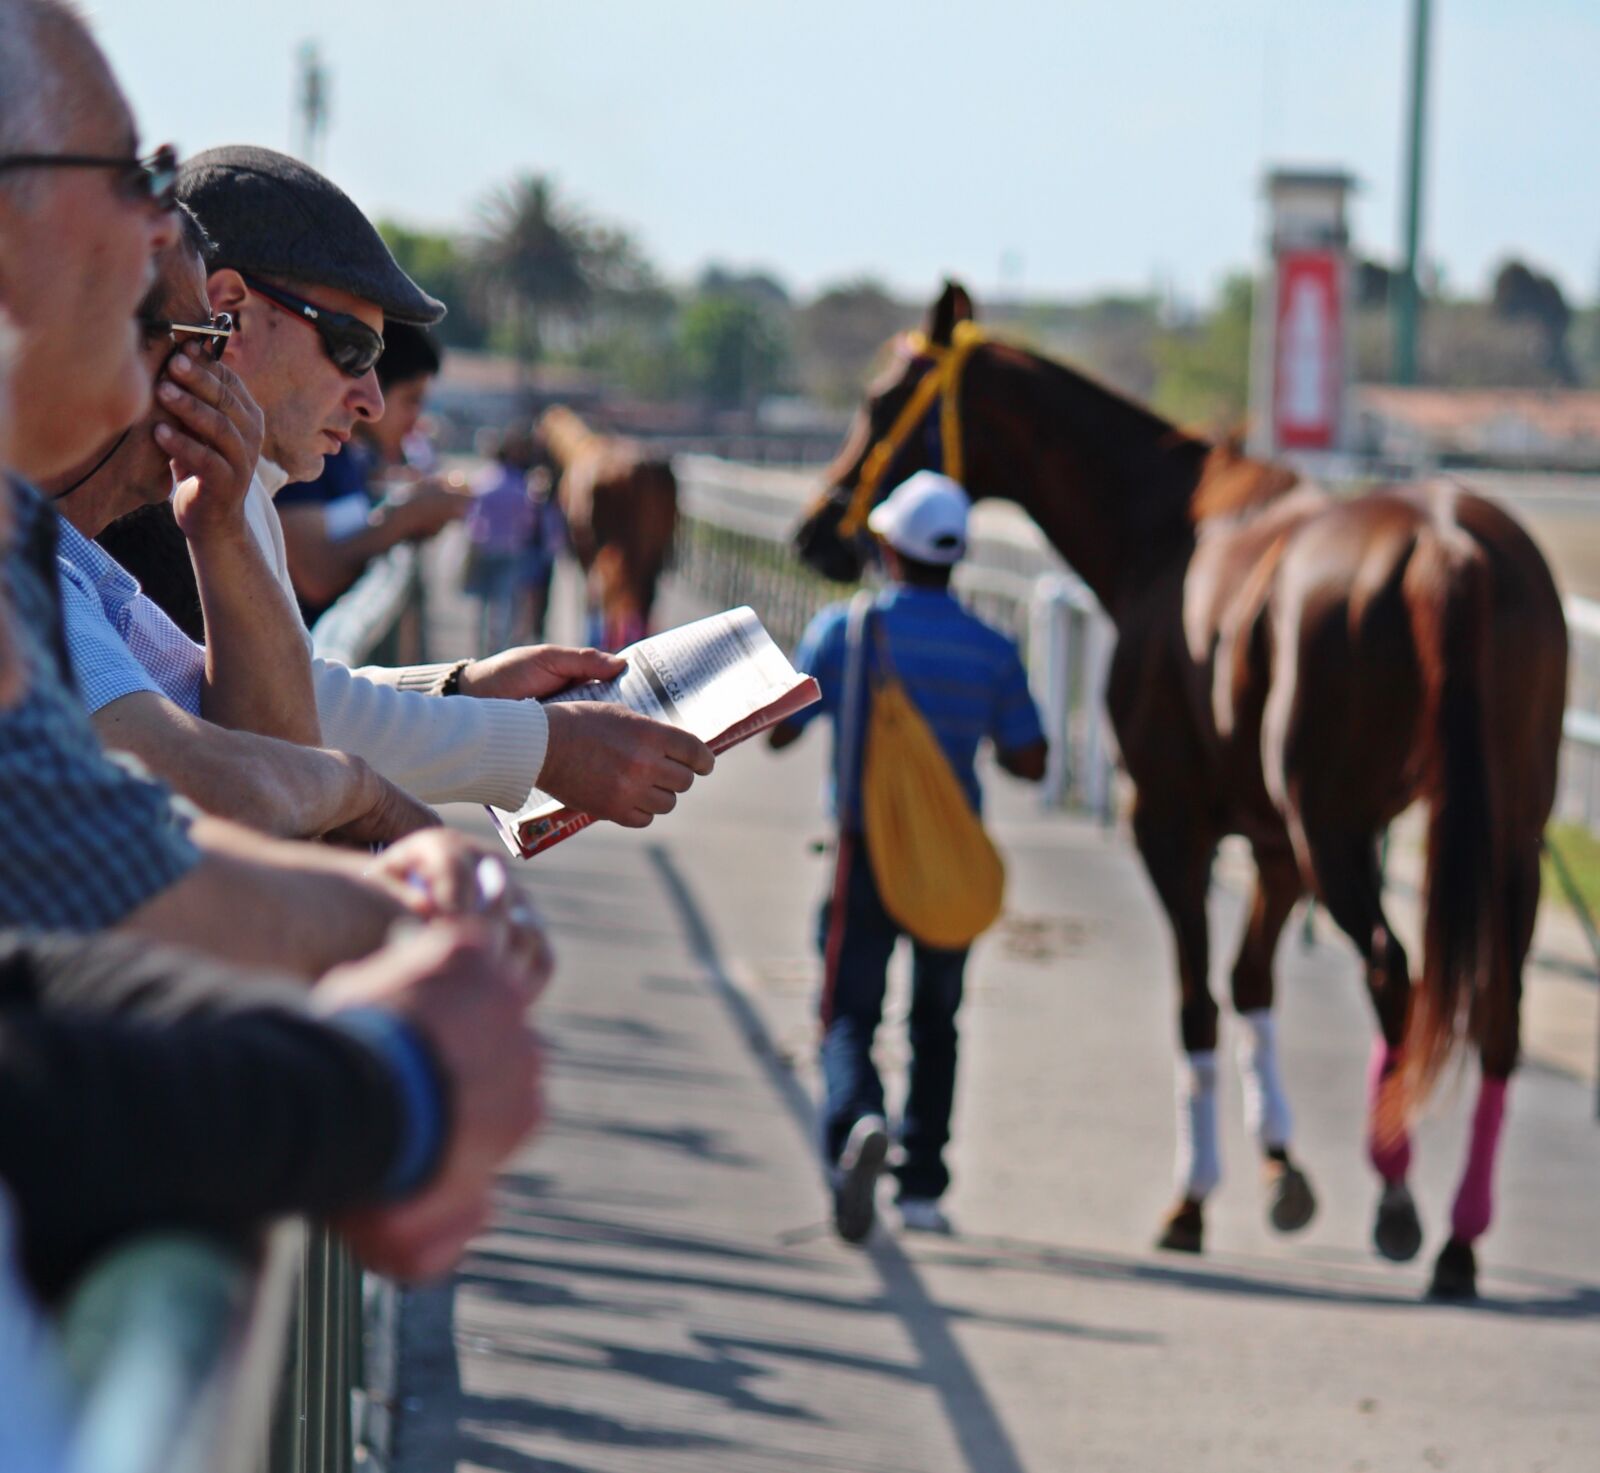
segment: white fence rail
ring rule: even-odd
[[[1035,698],[1045,716],[1051,751],[1042,797],[1048,807],[1076,806],[1109,817],[1114,756],[1102,699],[1112,643],[1111,627],[1089,591],[1015,509],[982,507],[975,515],[970,554],[957,569],[956,588],[964,603],[1014,636],[1026,655]],[[816,474],[748,465],[686,454],[674,462],[680,490],[680,532],[676,552],[678,573],[690,584],[723,606],[750,603],[780,642],[792,649],[810,616],[842,595],[841,589],[802,568],[791,546],[792,533],[817,487]]]
[[[1580,598],[1570,598],[1564,604],[1569,636],[1569,680],[1556,819],[1581,825],[1592,832],[1600,833],[1600,603]]]

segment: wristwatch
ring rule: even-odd
[[[461,694],[461,677],[468,666],[473,662],[469,659],[463,659],[452,664],[439,683],[437,690],[438,696],[451,696]]]

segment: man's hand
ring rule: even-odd
[[[412,834],[378,855],[365,873],[425,921],[443,917],[471,917],[478,921],[506,958],[542,987],[552,965],[548,945],[528,899],[512,884],[501,856],[448,829],[434,828]]]
[[[237,375],[222,363],[194,356],[186,348],[175,354],[156,390],[158,403],[173,423],[158,419],[153,436],[170,459],[177,484],[172,505],[181,530],[191,542],[218,536],[249,535],[243,519],[244,500],[260,453],[264,424],[262,414]]]
[[[624,658],[590,648],[580,649],[544,645],[513,648],[470,663],[459,677],[459,693],[475,697],[506,699],[542,699],[579,682],[612,680],[628,668]]]
[[[536,1125],[541,1115],[538,1040],[526,1020],[527,1009],[549,972],[531,977],[499,954],[491,938],[471,924],[435,924],[416,935],[391,944],[362,962],[334,969],[313,993],[319,1011],[375,1006],[397,1014],[417,1030],[431,1046],[448,1091],[449,1136],[437,1171],[420,1193],[402,1203],[349,1213],[334,1224],[369,1268],[406,1281],[435,1277],[450,1268],[487,1218],[490,1192],[496,1170]]]
[[[709,775],[716,759],[705,743],[678,728],[648,719],[624,706],[576,700],[548,706],[548,746],[537,786],[573,809],[632,828],[646,827],[655,817],[673,811],[678,795],[688,790],[696,776]]]
[[[384,504],[381,514],[383,525],[391,531],[396,541],[421,540],[433,536],[450,523],[465,515],[471,504],[471,496],[466,490],[435,479],[428,479],[417,483],[395,499]]]
[[[358,765],[349,817],[322,836],[330,843],[358,847],[374,844],[389,844],[419,830],[440,826],[441,819],[434,811],[379,774],[360,759],[346,754],[339,754],[354,767]]]

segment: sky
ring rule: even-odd
[[[332,76],[332,119],[321,166],[370,213],[428,227],[467,228],[484,193],[524,169],[552,174],[565,196],[597,218],[629,228],[668,276],[687,280],[709,262],[772,270],[799,291],[870,275],[913,297],[932,296],[944,274],[959,274],[975,292],[1070,297],[1114,289],[1170,291],[1186,302],[1206,300],[1229,271],[1251,266],[1261,246],[1261,175],[1275,165],[1337,166],[1360,179],[1351,217],[1356,248],[1381,260],[1398,255],[1410,0],[972,0],[566,0],[84,0],[150,142],[175,140],[187,153],[230,141],[290,148],[297,48],[315,39]],[[1482,290],[1499,261],[1514,253],[1556,276],[1574,300],[1600,295],[1600,5],[1596,0],[1434,0],[1423,250],[1453,290]]]

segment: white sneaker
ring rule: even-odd
[[[936,1199],[901,1197],[897,1203],[902,1229],[906,1231],[943,1235],[950,1235],[953,1231],[951,1223]]]

